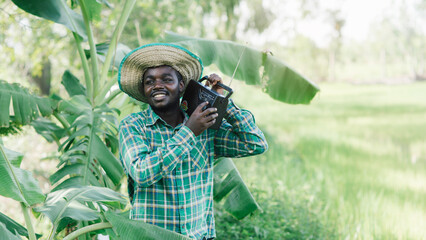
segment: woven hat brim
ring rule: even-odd
[[[167,65],[173,68],[181,74],[186,87],[187,83],[191,80],[196,80],[200,79],[202,73],[203,67],[201,59],[186,49],[176,45],[170,44],[149,44],[138,48],[129,53],[122,61],[119,71],[118,81],[121,90],[135,99],[143,102],[147,102],[147,99],[141,90],[143,75],[148,68]]]

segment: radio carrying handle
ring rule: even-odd
[[[219,82],[218,81],[217,85],[222,88],[226,90],[228,93],[225,97],[225,98],[229,98],[233,93],[233,90],[229,87]],[[208,79],[208,76],[207,75],[203,77],[199,80],[197,81],[201,83],[203,81]]]

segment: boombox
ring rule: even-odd
[[[226,111],[228,104],[228,98],[232,95],[233,91],[231,88],[218,82],[218,86],[224,88],[227,92],[226,96],[223,96],[202,84],[201,82],[207,79],[209,76],[205,76],[198,81],[190,80],[187,86],[181,102],[181,108],[190,116],[197,107],[200,104],[207,101],[208,103],[203,110],[212,107],[217,108],[218,117],[216,118],[216,122],[209,128],[214,129],[219,129]]]

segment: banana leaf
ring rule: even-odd
[[[11,0],[14,4],[23,10],[31,14],[63,25],[69,29],[77,34],[85,40],[87,40],[87,35],[86,30],[84,25],[84,21],[82,16],[71,9],[67,4],[65,0]]]
[[[36,96],[29,93],[28,90],[15,83],[11,84],[4,81],[0,79],[0,126],[8,127],[11,120],[17,123],[22,124],[27,124],[39,116],[39,113],[44,116],[48,116],[52,114],[54,106],[53,100],[46,98]],[[10,110],[11,104],[11,99],[13,108],[14,118],[11,118]]]
[[[60,158],[62,167],[54,174],[50,180],[55,184],[66,176],[70,176],[70,178],[57,185],[52,191],[74,186],[77,187],[89,185],[110,187],[114,188],[118,186],[124,173],[122,167],[117,159],[101,138],[102,137],[111,144],[113,149],[117,148],[116,129],[117,121],[113,114],[114,110],[103,105],[93,108],[85,96],[81,95],[75,95],[69,100],[62,100],[59,105],[59,110],[65,113],[77,116],[68,130],[73,132],[62,144],[60,147],[64,152]]]
[[[8,126],[6,127],[4,127],[0,126],[0,136],[4,136],[15,135],[21,132],[22,132],[22,125],[14,121],[14,116],[9,116],[11,120],[10,121]]]
[[[66,133],[65,129],[60,127],[51,121],[47,119],[43,118],[39,118],[31,122],[31,126],[35,129],[37,133],[43,137],[49,142],[58,142],[59,144],[59,140],[64,137]]]
[[[56,191],[49,194],[43,206],[34,208],[35,211],[42,213],[48,217],[52,222],[54,226],[58,226],[58,225],[62,219],[69,218],[78,221],[89,221],[99,219],[101,215],[98,209],[93,209],[87,206],[86,203],[97,203],[114,207],[119,207],[127,203],[126,199],[120,194],[110,189],[102,187],[86,186],[79,188],[70,188]]]
[[[225,210],[237,219],[240,220],[257,210],[263,211],[262,210],[255,200],[254,198],[245,184],[232,160],[229,158],[221,158],[215,162],[214,171],[214,200],[217,202],[224,202],[223,206]]]
[[[3,145],[0,144],[0,195],[13,199],[17,201],[22,202],[28,206],[43,202],[46,199],[40,188],[38,182],[32,175],[29,171],[21,169],[13,165],[8,158],[4,149]]]
[[[12,165],[18,168],[19,168],[23,159],[24,155],[21,153],[5,148],[3,148],[4,152],[8,159],[10,161]]]
[[[79,79],[72,74],[69,70],[66,70],[63,75],[62,78],[62,84],[65,88],[70,97],[77,95],[86,95],[86,90],[84,86],[80,83]]]
[[[102,8],[102,7],[101,3],[97,0],[81,0],[79,1],[84,1],[87,9],[88,11],[88,15],[90,20],[95,20],[99,21],[101,19],[100,15]]]
[[[127,240],[137,240],[141,239],[148,240],[190,240],[185,236],[154,225],[146,223],[142,221],[132,220],[128,218],[128,214],[125,216],[111,212],[112,211],[106,211],[105,215],[108,221],[112,224],[113,228],[119,235],[120,239]]]
[[[106,146],[97,135],[94,135],[92,142],[93,144],[93,153],[97,160],[105,171],[108,171],[107,174],[114,184],[119,184],[124,174],[124,172],[120,163],[117,159]]]
[[[22,240],[22,239],[17,232],[13,232],[9,231],[5,225],[1,221],[0,223],[0,239],[15,240]]]
[[[22,236],[29,238],[29,237],[27,229],[7,216],[0,212],[0,224],[4,224],[6,230],[1,230],[5,232],[8,231],[11,233],[16,233]],[[0,232],[0,239],[10,239],[2,237],[1,233]],[[43,235],[37,234],[36,233],[36,237],[39,238]]]
[[[162,41],[175,44],[184,47],[198,55],[202,60],[204,65],[207,66],[214,64],[218,67],[221,72],[228,76],[232,76],[235,70],[235,78],[243,81],[247,84],[261,86],[264,92],[276,100],[292,104],[309,104],[319,90],[318,86],[288,66],[281,60],[273,56],[267,52],[263,52],[244,45],[229,41],[219,40],[210,40],[206,39],[189,37],[170,32],[166,32],[164,39]],[[241,60],[238,66],[240,58]]]

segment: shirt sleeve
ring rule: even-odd
[[[268,147],[265,137],[261,130],[256,126],[254,117],[251,112],[243,109],[238,109],[231,99],[227,108],[227,115],[220,128],[215,135],[215,157],[242,157],[252,155],[260,154],[266,151]]]
[[[139,185],[147,187],[157,182],[164,176],[172,172],[181,158],[189,153],[195,143],[195,136],[189,128],[184,125],[173,137],[166,141],[164,145],[154,151],[150,149],[149,141],[146,137],[144,128],[128,121],[123,120],[119,127],[120,160],[127,174]]]

